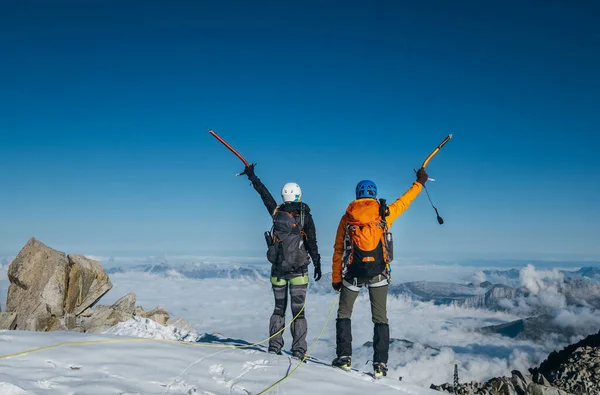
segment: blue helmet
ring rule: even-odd
[[[365,198],[377,198],[377,189],[376,185],[373,181],[367,180],[362,180],[357,184],[356,189],[356,199]]]

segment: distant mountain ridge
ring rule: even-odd
[[[396,296],[407,296],[414,300],[442,305],[454,305],[458,307],[500,310],[505,308],[502,301],[511,300],[521,296],[527,297],[528,291],[520,287],[519,281],[520,271],[516,269],[506,270],[484,270],[483,274],[488,278],[504,280],[499,283],[490,281],[464,284],[448,282],[416,281],[401,283],[391,283],[390,288],[390,294]],[[221,264],[198,262],[171,264],[165,260],[129,266],[121,266],[109,267],[104,270],[109,274],[132,272],[140,272],[168,276],[196,279],[219,278],[243,278],[264,279],[270,277],[270,265],[252,264]],[[564,277],[564,282],[561,287],[560,292],[564,294],[568,304],[585,305],[600,308],[600,268],[592,267],[585,267],[572,271],[560,271]],[[512,286],[505,283],[514,283]]]
[[[219,278],[268,278],[270,275],[270,267],[257,265],[231,265],[203,263],[193,263],[170,265],[164,261],[159,263],[144,264],[124,267],[122,266],[105,269],[108,274],[131,272],[139,272],[155,274],[161,274],[167,276],[179,276],[194,279]]]

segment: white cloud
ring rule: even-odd
[[[556,269],[548,270],[536,270],[534,266],[529,263],[527,266],[520,270],[520,280],[521,286],[528,290],[531,294],[536,295],[543,290],[548,290],[557,289],[559,284],[562,284],[564,280],[564,275]]]
[[[485,380],[498,375],[509,375],[511,369],[531,366],[529,362],[540,362],[551,350],[543,346],[496,336],[484,335],[474,331],[479,327],[518,319],[514,315],[501,312],[481,311],[416,302],[404,297],[390,297],[388,301],[388,314],[392,338],[405,339],[416,344],[411,348],[391,346],[389,365],[392,377],[403,376],[403,381],[427,387],[432,383],[440,384],[452,379],[454,363],[459,363],[462,377],[474,380]],[[268,279],[216,279],[194,280],[182,278],[176,280],[154,275],[135,273],[125,273],[111,275],[114,286],[102,303],[110,303],[132,290],[138,295],[138,303],[146,307],[152,307],[162,303],[174,317],[188,318],[198,332],[219,332],[229,337],[255,341],[261,340],[268,336],[268,321],[273,309],[273,298]],[[354,354],[353,365],[360,369],[371,369],[367,361],[372,359],[372,348],[361,346],[373,338],[373,329],[367,292],[363,289],[356,302],[352,319]],[[306,314],[309,325],[308,343],[313,341],[324,324],[334,299],[334,294],[317,292],[312,282],[306,308]],[[313,354],[317,358],[329,362],[335,357],[335,312]],[[287,350],[291,343],[290,333],[286,330],[284,337]],[[154,289],[162,289],[161,296],[157,295]],[[287,320],[292,317],[288,308]],[[438,348],[440,352],[429,347]]]
[[[561,327],[573,329],[578,329],[588,333],[595,333],[600,327],[600,316],[597,311],[594,310],[587,307],[574,307],[568,310],[562,310],[557,313],[553,320],[554,323]]]
[[[475,273],[474,273],[472,277],[472,281],[475,286],[479,286],[482,283],[486,281],[487,281],[487,277],[485,273],[482,271],[480,270]]]

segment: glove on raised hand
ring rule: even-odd
[[[416,174],[417,178],[417,182],[418,182],[424,186],[427,181],[429,177],[424,168],[420,168],[417,172]]]
[[[245,167],[244,170],[240,175],[244,175],[243,174],[247,175],[248,179],[250,179],[255,176],[254,168],[256,164],[254,163],[250,165]]]

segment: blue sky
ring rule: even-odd
[[[314,214],[322,254],[330,256],[336,227],[360,179],[373,179],[388,202],[400,196],[414,181],[413,170],[449,132],[455,137],[429,165],[431,195],[447,223],[440,227],[424,193],[394,225],[397,255],[441,259],[453,257],[600,257],[600,210],[598,206],[600,165],[595,158],[600,128],[600,6],[591,2],[457,2],[309,1],[294,6],[287,2],[210,2],[52,1],[3,1],[0,6],[0,253],[16,253],[31,235],[58,249],[87,254],[153,254],[264,255],[262,232],[270,227],[267,212],[245,178],[234,177],[244,166],[206,132],[211,127],[257,165],[256,172],[277,197],[284,182],[298,181]]]

